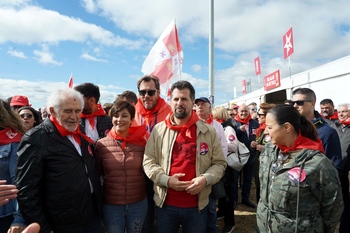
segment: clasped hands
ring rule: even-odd
[[[190,194],[192,195],[196,195],[197,194],[206,186],[207,182],[205,177],[203,176],[196,177],[189,181],[180,181],[179,178],[185,176],[185,173],[177,173],[175,174],[169,178],[168,183],[168,187],[169,187],[177,191],[185,191]]]

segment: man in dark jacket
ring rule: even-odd
[[[91,83],[84,83],[74,87],[75,90],[79,92],[83,95],[84,102],[84,106],[82,111],[80,123],[81,125],[81,131],[95,141],[101,138],[105,137],[112,127],[112,122],[111,117],[107,115],[103,107],[98,103],[100,98],[100,94],[99,87]]]
[[[18,161],[15,181],[18,189],[18,201],[20,210],[27,223],[38,222],[42,232],[68,233],[96,232],[101,232],[101,204],[100,181],[95,166],[95,161],[89,144],[94,142],[80,132],[79,124],[80,116],[83,106],[83,98],[79,92],[67,88],[54,93],[49,97],[48,106],[51,116],[38,126],[24,135],[18,149]]]

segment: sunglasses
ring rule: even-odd
[[[266,114],[264,114],[258,113],[258,115],[257,113],[258,117],[266,116]]]
[[[146,96],[147,93],[149,96],[154,96],[157,91],[158,90],[139,90],[139,95],[142,96]]]
[[[290,105],[293,106],[296,104],[299,106],[303,106],[305,102],[313,102],[310,100],[299,100],[295,101],[290,101]]]
[[[23,120],[26,116],[27,119],[30,119],[34,116],[31,114],[20,114],[20,116]]]
[[[231,116],[235,116],[237,114],[228,114]]]
[[[259,109],[255,108],[250,109],[253,111],[257,111]]]

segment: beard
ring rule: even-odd
[[[56,118],[57,122],[67,130],[71,132],[74,132],[77,128],[78,126],[79,128],[79,122],[76,124],[75,125],[66,123],[67,122],[62,122],[61,118],[59,114],[58,113]]]
[[[176,109],[174,113],[175,117],[179,119],[183,119],[187,117],[190,113],[189,111],[187,112],[186,113],[186,109],[182,108],[178,108],[178,109],[182,109],[184,110],[180,112],[176,111],[178,110]]]

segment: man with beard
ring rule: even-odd
[[[157,233],[177,233],[180,225],[182,225],[182,232],[194,232],[205,233],[207,225],[207,207],[212,185],[218,182],[223,175],[226,165],[224,154],[215,129],[199,119],[193,109],[195,97],[195,91],[192,85],[186,81],[178,81],[171,86],[171,105],[172,113],[165,120],[154,127],[150,137],[146,145],[143,164],[146,175],[154,182],[154,189],[155,191],[154,200],[157,206]]]
[[[84,99],[84,107],[81,116],[81,121],[80,123],[81,127],[81,131],[89,137],[96,142],[99,139],[105,137],[112,127],[112,122],[111,117],[107,115],[102,106],[98,104],[100,95],[99,87],[91,83],[84,83],[74,87],[74,89],[82,94]]]
[[[166,103],[164,99],[160,97],[160,85],[159,80],[156,76],[152,76],[146,75],[141,78],[137,83],[138,92],[139,96],[137,103],[135,106],[135,116],[134,125],[145,125],[149,136],[150,135],[154,126],[158,123],[163,121],[170,112],[171,110],[170,106]],[[146,182],[148,205],[148,209],[145,221],[144,222],[142,233],[153,233],[154,213],[154,205],[153,197],[154,193],[153,188],[153,184],[147,177]]]
[[[336,121],[338,119],[338,115],[337,111],[334,110],[334,104],[332,100],[330,99],[323,99],[320,103],[321,114],[324,118],[329,120],[332,121]]]
[[[92,140],[80,132],[79,121],[84,102],[83,98],[79,92],[67,88],[55,92],[49,97],[47,106],[50,112],[50,117],[41,124],[23,136],[18,149],[18,159],[16,176],[15,180],[18,191],[17,199],[21,213],[28,224],[35,222],[40,224],[41,232],[68,233],[101,232],[101,221],[100,217],[102,200],[101,201],[100,180],[95,165],[95,160],[92,154],[91,144]]]

